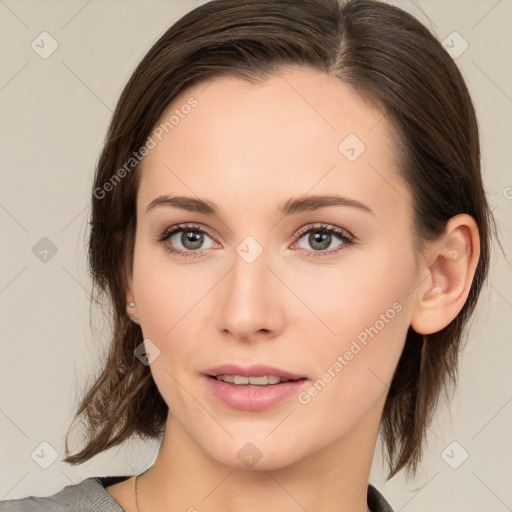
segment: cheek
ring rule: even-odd
[[[400,300],[394,300],[396,296],[390,294],[373,294],[373,301],[361,301],[364,307],[358,308],[345,297],[342,302],[346,308],[338,310],[338,315],[332,314],[331,323],[336,332],[336,337],[326,337],[317,344],[312,363],[314,365],[313,380],[310,386],[297,396],[297,411],[304,420],[297,423],[298,436],[311,436],[311,432],[317,432],[316,441],[319,447],[328,440],[333,440],[355,429],[357,425],[370,425],[364,418],[379,417],[397,364],[404,345],[408,322],[406,309]]]
[[[159,351],[158,357],[151,363],[151,372],[156,385],[165,401],[172,410],[187,410],[187,395],[182,392],[180,383],[184,383],[185,377],[196,371],[194,353],[195,347],[200,341],[194,326],[198,325],[201,308],[201,299],[207,288],[201,285],[201,279],[191,281],[191,267],[185,266],[183,270],[165,260],[167,256],[163,249],[145,250],[135,251],[133,281],[138,313],[143,332],[144,339],[148,339],[158,347]]]
[[[191,267],[186,266],[180,270],[177,265],[171,265],[164,250],[160,248],[138,248],[136,244],[134,256],[133,284],[139,318],[144,339],[148,339],[158,347],[158,357],[152,362],[150,367],[155,383],[166,403],[174,410],[185,406],[179,383],[184,382],[184,376],[197,371],[194,365],[198,363],[193,356],[196,344],[200,341],[194,326],[198,324],[201,307],[201,298],[207,289],[201,285],[202,280],[198,278],[191,281]]]
[[[370,335],[369,330],[373,333],[378,330],[379,337],[387,338],[387,334],[402,332],[408,327],[408,307],[410,299],[408,295],[415,275],[414,259],[412,254],[403,254],[401,259],[397,260],[393,251],[389,250],[368,256],[361,253],[355,253],[337,269],[310,274],[304,273],[305,277],[302,283],[303,294],[307,292],[307,302],[312,305],[312,310],[324,325],[322,337],[328,340],[330,336],[339,349],[343,349],[346,342],[357,338],[363,343]]]
[[[158,340],[164,340],[172,337],[174,332],[187,326],[188,316],[204,292],[203,280],[193,271],[189,265],[180,266],[172,263],[169,256],[163,248],[157,245],[153,246],[149,241],[140,240],[140,244],[136,242],[134,254],[133,284],[139,318],[144,331],[144,336]]]
[[[348,415],[354,419],[363,414],[382,393],[386,393],[402,350],[410,321],[410,307],[408,294],[415,270],[413,254],[404,254],[399,262],[390,250],[356,267],[350,266],[350,272],[342,270],[332,279],[326,280],[322,293],[314,293],[310,299],[315,306],[315,311],[329,330],[320,327],[325,332],[315,344],[315,357],[311,364],[313,372],[317,379],[312,388],[299,398],[299,403],[306,404],[316,402],[320,408],[328,408],[329,403],[339,404],[341,408],[331,409],[333,419],[343,414],[346,420]],[[343,405],[348,405],[348,409],[343,410]]]

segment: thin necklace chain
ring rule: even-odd
[[[139,504],[138,489],[138,481],[139,477],[146,473],[150,468],[147,468],[144,472],[137,475],[135,479],[135,501],[137,512],[140,512]]]
[[[140,475],[140,474],[136,476],[135,481],[135,500],[137,512],[141,512],[140,511],[138,503],[138,479]]]

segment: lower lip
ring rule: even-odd
[[[263,410],[273,406],[293,395],[298,393],[301,387],[305,385],[307,379],[286,382],[264,386],[256,386],[236,385],[219,380],[214,377],[206,376],[208,385],[213,394],[225,404],[236,409],[253,410]]]

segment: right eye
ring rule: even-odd
[[[205,253],[203,250],[198,250],[204,244],[205,235],[210,238],[209,234],[197,224],[180,224],[167,229],[157,240],[169,253],[175,254],[180,257],[198,257]]]

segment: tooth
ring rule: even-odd
[[[277,384],[281,382],[287,382],[291,379],[281,378],[277,376],[273,375],[268,375],[256,377],[249,377],[238,375],[216,375],[217,380],[221,380],[225,382],[232,383],[239,385],[254,385],[259,386],[272,385]]]
[[[258,377],[249,377],[249,383],[255,385],[265,385],[269,383],[269,377],[267,376],[262,376]]]

